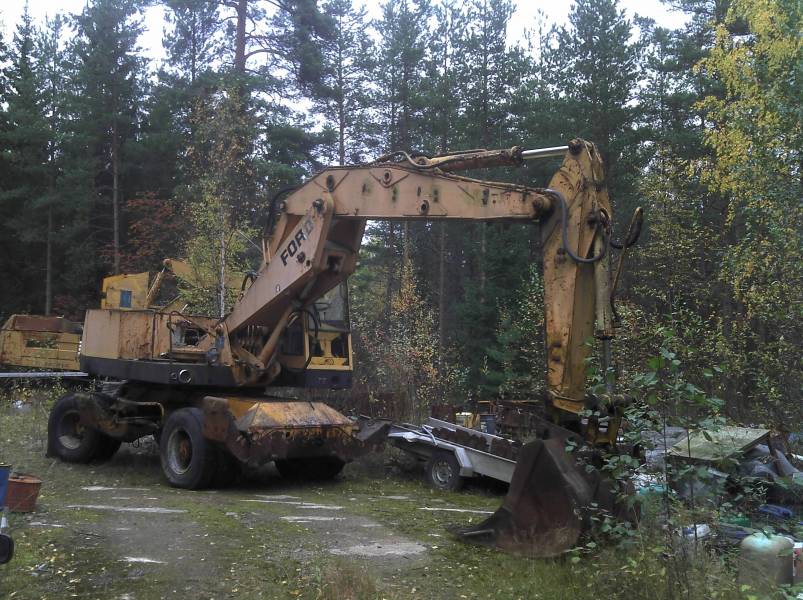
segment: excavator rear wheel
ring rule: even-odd
[[[48,455],[57,457],[66,462],[81,463],[88,463],[95,458],[106,437],[98,431],[85,426],[81,422],[77,399],[71,393],[59,398],[51,410],[48,422]]]
[[[168,417],[160,437],[160,454],[162,469],[170,484],[176,487],[191,489],[198,489],[208,487],[212,481],[215,470],[218,465],[217,456],[218,449],[203,436],[203,413],[199,408],[191,407],[177,410]]]

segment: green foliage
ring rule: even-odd
[[[725,86],[725,98],[707,96],[700,105],[709,111],[712,127],[706,132],[706,142],[716,155],[703,176],[706,184],[728,197],[726,225],[732,233],[722,261],[721,281],[728,286],[742,318],[734,325],[733,338],[743,341],[730,360],[738,365],[738,376],[755,385],[767,401],[769,410],[781,421],[799,414],[799,395],[802,384],[800,359],[801,321],[803,314],[803,206],[800,201],[803,193],[800,176],[800,152],[803,147],[800,108],[803,97],[803,44],[800,37],[801,8],[798,2],[735,0],[725,23],[718,27],[716,44],[709,57],[701,62],[698,68],[718,78]],[[733,36],[731,26],[741,22],[747,24],[746,36]],[[746,360],[740,365],[737,356]]]
[[[373,43],[367,32],[367,19],[365,7],[356,8],[351,0],[329,0],[323,7],[324,13],[332,20],[334,27],[333,36],[324,44],[322,53],[323,67],[321,90],[315,106],[332,126],[337,140],[336,149],[332,154],[337,164],[351,164],[363,162],[366,150],[376,146],[376,131],[369,114],[370,100],[370,74]]]
[[[633,176],[640,165],[634,149],[638,138],[634,130],[637,110],[632,103],[639,72],[639,55],[642,43],[631,42],[632,26],[615,0],[577,0],[569,11],[569,26],[558,28],[552,33],[553,47],[546,57],[546,67],[552,74],[549,82],[557,94],[564,133],[594,141],[598,146],[605,162],[607,181],[617,214],[628,214],[636,204],[632,195]]]
[[[251,250],[248,241],[253,234],[251,216],[259,207],[254,168],[252,160],[253,116],[240,87],[234,86],[208,95],[195,108],[193,114],[194,138],[188,152],[189,168],[195,175],[190,185],[181,192],[186,195],[193,231],[186,243],[187,258],[197,271],[215,273],[245,272],[249,270],[248,254]],[[225,287],[225,277],[217,277],[216,288],[199,287],[194,289],[193,306],[204,314],[226,314],[236,297],[232,290],[226,290],[225,298],[221,304],[221,286]]]
[[[511,309],[501,311],[495,343],[487,350],[488,360],[484,375],[485,384],[482,389],[488,396],[504,398],[539,398],[544,390],[544,370],[546,362],[544,338],[543,280],[536,266],[531,266],[527,277],[517,291]]]
[[[6,107],[0,132],[0,145],[3,149],[0,159],[4,182],[0,194],[0,208],[6,216],[0,228],[3,244],[9,244],[9,253],[16,244],[16,250],[25,253],[38,254],[48,235],[47,221],[36,217],[49,208],[48,183],[50,177],[48,161],[50,133],[45,113],[46,89],[36,55],[36,39],[38,34],[26,9],[15,33],[9,54],[10,64],[6,72],[8,89],[5,97]],[[4,272],[22,285],[6,298],[4,304],[21,309],[40,308],[45,297],[35,285],[39,275],[27,268],[23,261],[13,260],[4,265]]]
[[[781,425],[800,421],[802,298],[800,147],[800,6],[792,0],[679,0],[674,3],[690,20],[674,31],[643,19],[629,20],[615,0],[580,0],[568,8],[568,25],[556,28],[542,20],[520,45],[506,36],[514,12],[510,0],[409,0],[385,3],[375,23],[351,0],[234,3],[205,0],[165,0],[167,61],[148,79],[138,43],[143,2],[94,0],[69,21],[74,40],[58,19],[40,29],[24,18],[9,46],[0,83],[0,209],[3,213],[0,266],[10,280],[21,282],[0,292],[1,312],[54,310],[75,315],[96,303],[100,278],[112,270],[116,253],[124,269],[155,270],[163,256],[189,256],[205,273],[219,271],[223,244],[228,271],[248,270],[260,263],[255,241],[269,196],[286,186],[295,185],[327,163],[365,161],[384,150],[443,152],[470,147],[551,146],[581,135],[597,143],[606,158],[616,223],[623,224],[637,200],[646,207],[647,225],[639,246],[629,253],[617,297],[622,323],[614,349],[619,384],[636,386],[644,357],[656,354],[669,328],[683,381],[725,401],[723,415]],[[418,398],[461,401],[473,396],[528,396],[538,392],[543,366],[537,282],[540,237],[536,227],[414,222],[369,224],[360,267],[352,283],[359,378],[375,390],[422,388]],[[490,169],[468,175],[544,186],[559,164],[546,160],[517,171]],[[422,379],[396,377],[398,356],[406,356],[396,338],[421,345],[415,357]],[[206,290],[206,309],[217,313],[215,289]],[[406,320],[413,312],[421,329],[409,330]],[[118,241],[113,236],[116,196]]]

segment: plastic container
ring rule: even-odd
[[[5,504],[8,486],[8,480],[10,475],[11,467],[8,465],[0,464],[0,512],[2,512],[2,509]]]
[[[719,537],[728,543],[735,545],[739,545],[746,537],[755,533],[755,529],[727,523],[720,523],[718,526]]]
[[[746,537],[740,544],[739,569],[738,580],[740,584],[746,584],[759,589],[769,584],[776,585],[791,584],[793,579],[793,541],[786,537],[778,535],[769,535],[759,532]]]
[[[771,518],[782,520],[792,519],[794,515],[793,511],[789,508],[780,505],[764,504],[759,507],[757,512]]]
[[[689,539],[702,539],[708,537],[711,533],[711,527],[707,524],[693,524],[695,525],[686,526],[682,528],[681,532],[683,536]]]
[[[750,518],[740,514],[735,515],[729,515],[721,518],[720,521],[721,523],[731,525],[742,527],[751,527],[752,523]]]
[[[36,501],[42,484],[42,480],[29,475],[16,474],[9,477],[6,504],[9,510],[16,512],[31,512],[35,510]]]
[[[640,496],[661,496],[665,494],[666,490],[665,486],[659,483],[649,483],[643,487],[638,488],[636,493]]]
[[[495,421],[495,415],[491,414],[480,414],[480,431],[490,434],[496,434]]]

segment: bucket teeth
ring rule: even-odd
[[[616,512],[613,483],[602,478],[597,471],[587,472],[584,465],[578,463],[575,456],[566,452],[564,439],[534,440],[520,449],[518,459],[508,493],[501,507],[487,519],[474,527],[455,532],[464,540],[468,542],[495,546],[505,550],[537,557],[555,557],[576,546],[581,536],[588,527],[588,514],[590,509]]]

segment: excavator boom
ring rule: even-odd
[[[478,150],[435,157],[412,157],[404,153],[389,155],[369,165],[328,168],[271,206],[271,220],[264,243],[264,262],[258,277],[223,322],[232,342],[232,352],[249,364],[242,381],[266,381],[278,374],[270,368],[284,329],[294,314],[348,277],[355,269],[366,220],[453,220],[525,222],[541,226],[548,359],[547,384],[549,406],[556,417],[579,415],[585,408],[585,364],[589,351],[587,340],[594,336],[604,340],[613,337],[613,319],[610,301],[610,254],[607,247],[611,228],[611,212],[600,155],[593,144],[576,139],[566,147],[527,151],[517,148],[495,151]],[[479,180],[458,175],[453,171],[494,166],[519,166],[526,160],[554,156],[560,152],[565,158],[546,189]],[[237,343],[238,333],[254,325],[274,332],[262,347],[245,355]]]

